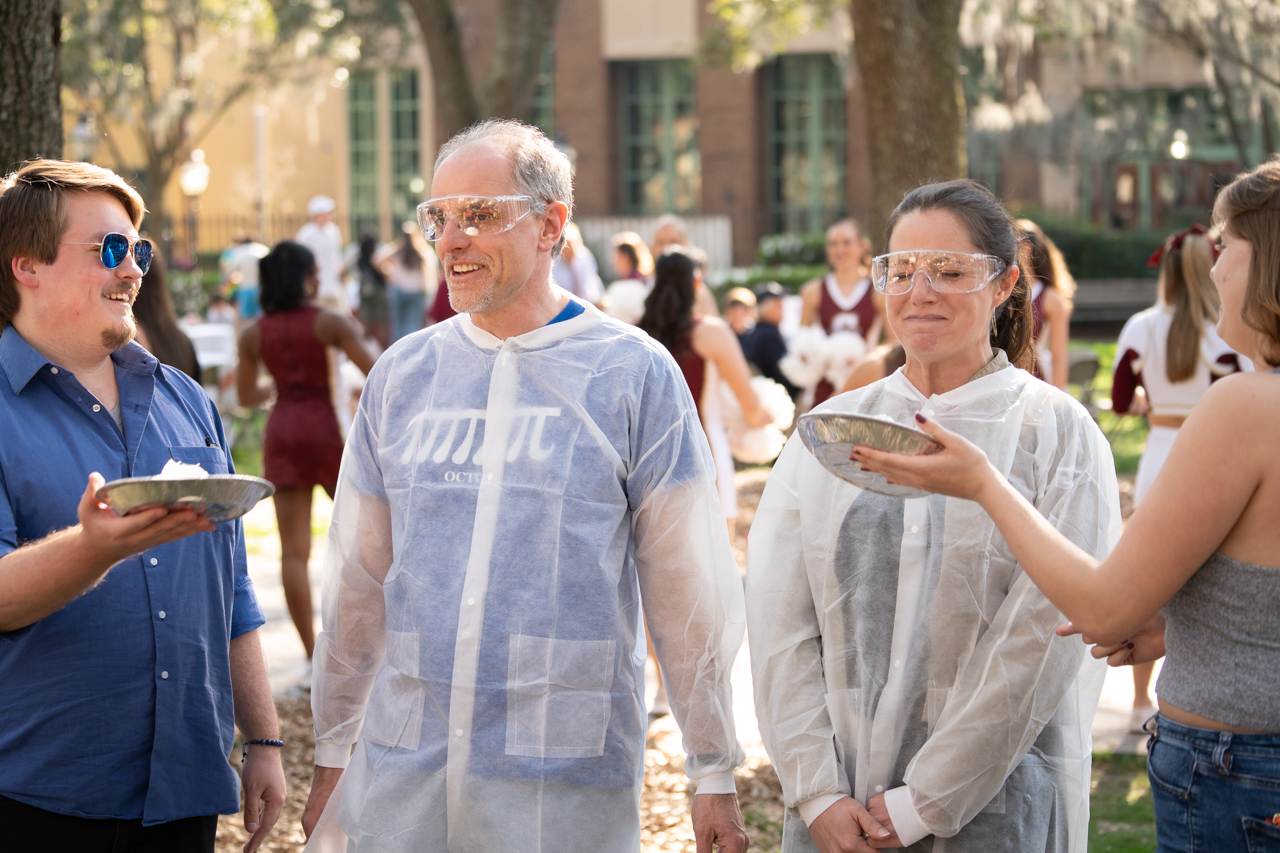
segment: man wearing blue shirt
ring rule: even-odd
[[[241,522],[214,524],[188,510],[151,509],[120,518],[93,499],[105,480],[158,474],[169,459],[200,465],[212,475],[232,469],[218,415],[199,386],[131,342],[135,328],[131,308],[150,258],[150,244],[137,237],[144,207],[138,194],[111,171],[84,163],[33,161],[0,183],[0,640],[0,851],[213,851],[218,816],[239,810],[239,781],[228,762],[235,717],[247,740],[276,740],[278,726],[256,630],[264,621],[248,578]],[[255,850],[274,823],[286,794],[278,748],[250,745],[243,771],[248,851]]]

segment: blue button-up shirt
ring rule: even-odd
[[[242,524],[237,520],[200,534],[148,550],[113,567],[102,582],[56,612],[21,629],[0,633],[0,794],[54,812],[93,818],[141,819],[148,825],[198,815],[234,813],[239,806],[238,779],[226,758],[233,745],[233,707],[229,658],[229,640],[265,622],[248,577]],[[92,470],[108,480],[158,474],[169,459],[199,464],[212,475],[232,472],[219,417],[202,389],[180,372],[161,365],[141,347],[131,343],[112,354],[123,422],[123,436],[111,415],[70,373],[42,357],[10,326],[0,336],[0,555],[77,523],[77,506]]]

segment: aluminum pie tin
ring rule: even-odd
[[[265,479],[244,475],[213,475],[207,478],[193,479],[161,479],[153,477],[124,478],[107,483],[94,495],[98,501],[107,505],[122,516],[154,506],[189,507],[195,509],[212,522],[219,523],[235,519],[247,513],[261,500],[275,493],[275,486]]]
[[[849,414],[809,413],[799,419],[797,429],[805,446],[830,473],[867,491],[892,497],[909,498],[928,496],[929,492],[917,488],[889,483],[882,475],[861,470],[861,465],[849,459],[852,448],[858,445],[910,455],[929,455],[943,450],[942,445],[922,431],[898,423],[888,418]]]

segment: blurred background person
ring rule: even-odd
[[[1219,317],[1218,292],[1209,274],[1217,254],[1202,225],[1172,234],[1147,263],[1159,268],[1158,303],[1128,319],[1117,342],[1112,393],[1112,410],[1117,414],[1146,415],[1150,427],[1135,479],[1134,508],[1143,502],[1163,465],[1187,416],[1217,378],[1242,370],[1242,359],[1223,341],[1216,328]],[[1134,701],[1129,728],[1137,732],[1156,710],[1149,689],[1154,662],[1133,665]]]
[[[787,344],[779,329],[782,320],[785,291],[778,282],[767,282],[759,287],[754,294],[757,318],[755,326],[744,337],[742,347],[746,359],[764,376],[774,380],[784,387],[794,401],[803,391],[788,380],[779,366],[779,362],[787,353]]]
[[[317,195],[308,202],[307,212],[310,220],[301,227],[294,238],[296,242],[308,248],[314,256],[319,276],[319,284],[316,299],[320,304],[348,313],[351,307],[342,285],[343,253],[343,242],[341,232],[337,224],[333,221],[336,208],[335,200],[325,195]]]
[[[653,274],[654,263],[652,254],[642,238],[636,232],[625,231],[614,235],[611,239],[615,280],[635,279],[644,280]]]
[[[235,307],[239,324],[247,323],[260,315],[259,294],[258,263],[269,251],[268,247],[262,244],[249,234],[243,233],[236,236],[233,243],[220,257],[220,292],[230,300]]]
[[[238,395],[242,405],[252,407],[268,401],[274,391],[276,400],[266,425],[263,441],[264,477],[276,486],[274,500],[282,551],[282,580],[288,608],[310,662],[314,647],[313,609],[307,567],[311,543],[311,509],[314,486],[320,486],[332,497],[336,484],[344,443],[331,395],[329,347],[340,348],[363,373],[369,373],[375,356],[365,348],[357,325],[345,314],[315,303],[320,278],[314,255],[303,245],[287,241],[278,244],[261,262],[260,297],[264,315],[243,331],[239,341]],[[259,366],[265,366],[275,384],[259,382]]]
[[[143,276],[140,289],[133,307],[133,314],[137,324],[136,340],[160,362],[178,369],[200,384],[200,370],[194,345],[179,325],[168,286],[165,266],[160,253],[155,253],[149,271]]]
[[[235,326],[238,319],[238,313],[230,301],[222,293],[216,292],[209,296],[209,303],[205,316],[205,322]],[[256,292],[253,300],[257,303],[257,296]]]
[[[390,343],[394,342],[422,328],[429,286],[435,274],[434,253],[430,248],[424,253],[417,243],[417,225],[413,221],[402,224],[402,233],[399,240],[386,246],[378,255],[378,264],[386,279],[391,321]]]
[[[600,305],[604,290],[596,259],[584,242],[580,230],[576,224],[569,222],[564,229],[564,243],[561,254],[554,262],[552,268],[552,276],[557,284],[575,296],[594,305]]]
[[[633,325],[639,323],[645,311],[645,303],[650,287],[648,277],[652,274],[654,263],[648,247],[640,236],[634,232],[626,231],[614,235],[611,240],[616,277],[606,290],[603,299],[604,311],[614,318]]]
[[[820,326],[827,336],[837,332],[851,332],[865,338],[867,351],[878,347],[882,333],[890,343],[894,341],[893,334],[884,323],[884,298],[872,287],[870,277],[871,243],[855,220],[846,219],[829,226],[826,235],[826,257],[831,270],[825,277],[808,282],[801,290],[802,302],[801,327]],[[815,407],[830,397],[837,390],[824,378],[816,385],[813,402]]]
[[[687,223],[679,216],[668,213],[657,217],[650,245],[651,254],[656,258],[672,245],[678,245],[688,248],[699,248],[691,241]],[[696,295],[698,311],[704,316],[721,316],[714,296],[708,288],[699,288]]]
[[[378,250],[378,240],[374,233],[367,231],[361,234],[353,266],[359,289],[359,316],[364,328],[365,334],[374,339],[383,351],[390,343],[389,301],[386,277],[375,260]]]
[[[681,246],[671,246],[655,262],[654,288],[645,301],[645,311],[638,325],[672,354],[680,368],[691,393],[711,449],[717,472],[716,484],[731,539],[734,521],[738,514],[733,459],[721,411],[719,382],[726,382],[738,401],[749,426],[760,427],[770,423],[770,416],[762,409],[750,383],[750,372],[735,335],[721,318],[702,316],[696,309],[695,260]],[[670,713],[659,671],[659,691],[652,711],[656,714]]]
[[[745,336],[755,325],[757,302],[755,295],[751,290],[743,287],[736,287],[729,290],[725,295],[725,306],[724,317],[738,337],[741,344]]]
[[[1075,283],[1058,248],[1036,223],[1026,219],[1021,219],[1016,222],[1026,236],[1025,250],[1027,254],[1024,265],[1031,279],[1036,361],[1032,372],[1038,377],[1062,390],[1066,390],[1070,367],[1068,350]]]

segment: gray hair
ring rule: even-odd
[[[470,144],[483,141],[492,142],[501,148],[511,162],[513,180],[518,194],[533,198],[532,208],[535,215],[543,215],[549,202],[560,201],[568,207],[569,219],[573,211],[573,175],[570,161],[539,128],[511,119],[485,119],[459,132],[440,148],[434,167],[437,172],[446,159]],[[567,235],[563,232],[553,251],[553,257],[559,257]]]

